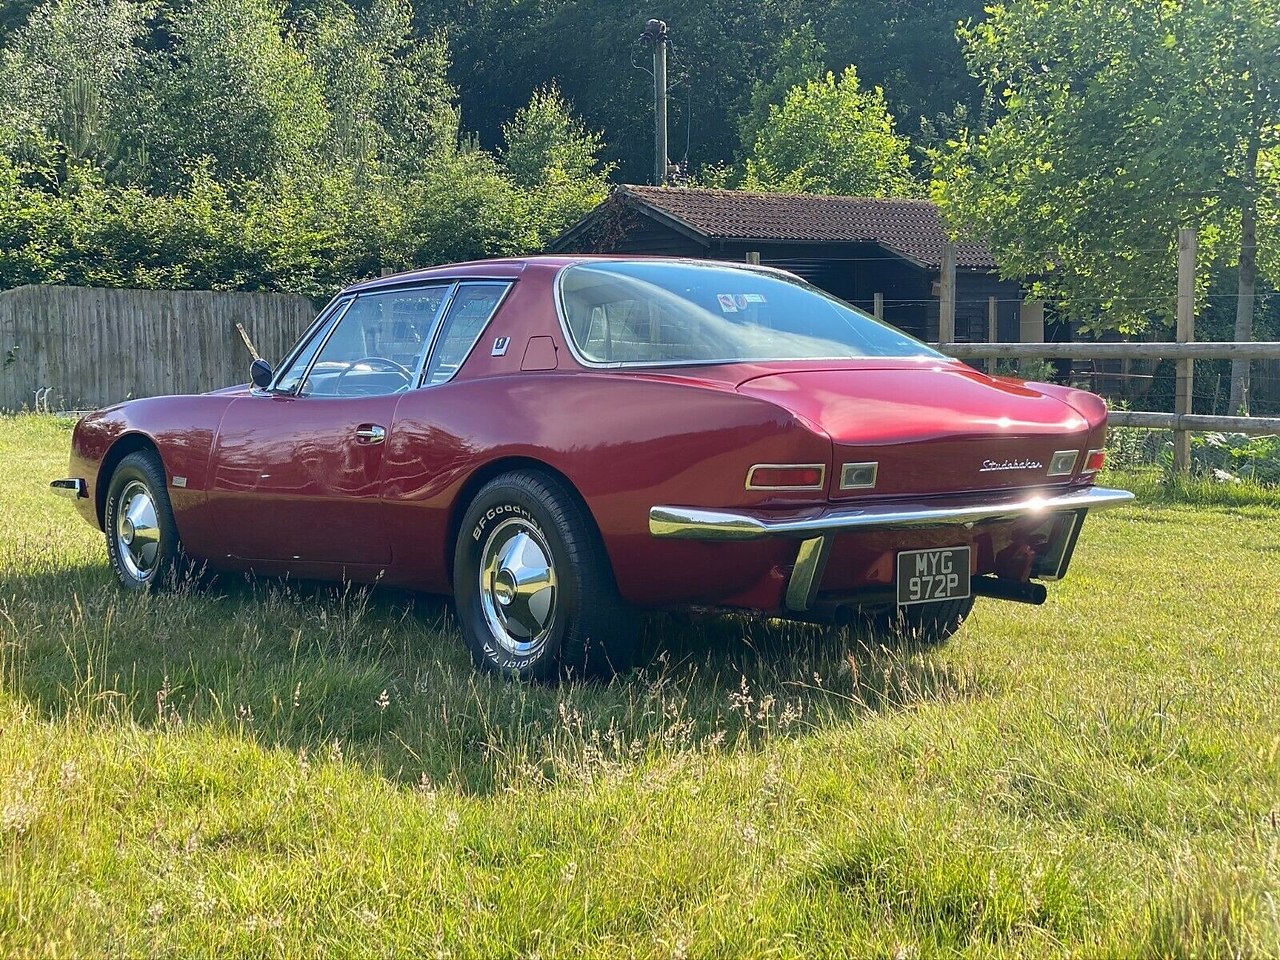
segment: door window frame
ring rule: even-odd
[[[462,286],[501,283],[505,286],[469,348],[449,378],[429,385],[439,386],[453,379],[469,357],[514,287],[514,280],[510,278],[476,278],[460,280],[431,282],[363,292],[350,296],[339,296],[321,313],[308,332],[289,353],[276,374],[268,393],[300,399],[307,397],[303,390],[321,353],[352,305],[362,298],[407,293],[437,287],[447,287],[432,319],[424,350],[415,371],[411,389],[423,389],[431,360],[439,347],[445,321]],[[281,391],[277,385],[297,359],[309,348],[316,338],[320,340],[295,388]],[[323,396],[322,399],[350,399]]]

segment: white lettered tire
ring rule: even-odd
[[[637,633],[635,617],[618,596],[605,550],[591,517],[575,491],[556,475],[521,469],[498,476],[481,488],[463,516],[455,548],[453,582],[458,619],[472,656],[480,666],[522,680],[554,680],[562,675],[607,677],[629,669],[634,658]]]

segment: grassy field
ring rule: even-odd
[[[783,956],[1280,956],[1280,503],[1240,491],[1199,496],[1199,503],[1152,500],[1089,521],[1070,576],[1040,609],[983,600],[963,632],[942,650],[878,649],[805,629],[723,621],[683,629],[657,618],[648,627],[648,666],[607,686],[524,687],[475,674],[442,604],[419,597],[226,579],[196,593],[134,598],[114,587],[100,538],[44,486],[64,470],[70,427],[45,417],[0,419],[0,956]]]

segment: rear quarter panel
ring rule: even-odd
[[[454,529],[478,480],[522,461],[542,462],[568,479],[582,496],[601,533],[622,595],[636,604],[658,605],[736,596],[752,590],[762,578],[779,578],[773,567],[794,550],[794,544],[750,543],[726,551],[704,543],[653,539],[648,528],[649,508],[662,502],[696,506],[795,505],[796,495],[748,494],[743,488],[748,465],[759,462],[830,462],[830,442],[777,406],[723,390],[616,372],[546,372],[459,381],[406,395],[400,403],[386,454],[384,488],[398,576],[429,590],[448,592]],[[822,492],[803,495],[806,502],[820,502]]]

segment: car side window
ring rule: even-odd
[[[423,385],[440,384],[450,379],[466,359],[510,285],[502,282],[462,283],[450,305],[431,355]]]
[[[408,389],[416,383],[439,314],[452,285],[441,285],[359,295],[337,324],[319,351],[301,392],[305,395],[346,397],[383,395]]]

